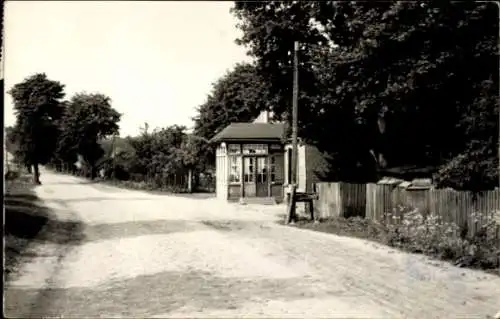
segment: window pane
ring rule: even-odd
[[[241,157],[235,156],[231,156],[230,159],[230,168],[229,181],[232,182],[240,182],[241,170]]]
[[[254,182],[254,158],[245,158],[244,161],[244,181],[247,182]]]
[[[271,182],[275,182],[276,180],[276,157],[274,156],[273,155],[270,159],[270,174],[271,172],[270,180]]]
[[[229,144],[228,147],[228,153],[231,154],[240,154],[240,145],[238,144]]]
[[[243,147],[243,153],[246,154],[266,154],[268,151],[268,145],[266,144],[244,144]]]
[[[246,173],[244,179],[245,177],[245,182],[250,182],[250,183],[254,181],[254,176],[255,175]]]

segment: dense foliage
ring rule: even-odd
[[[248,122],[264,110],[271,110],[278,119],[289,121],[292,93],[292,54],[294,41],[299,41],[299,133],[305,140],[318,146],[332,162],[327,179],[349,181],[375,181],[383,174],[398,167],[433,168],[435,181],[440,185],[459,189],[480,190],[498,186],[498,86],[498,10],[494,4],[485,2],[338,2],[276,1],[258,2],[236,1],[233,12],[240,22],[242,37],[236,42],[246,47],[256,62],[239,64],[215,82],[205,102],[197,108],[194,130],[189,134],[185,127],[173,126],[149,132],[146,128],[140,136],[125,138],[109,138],[117,133],[120,116],[111,106],[109,98],[101,94],[78,94],[64,102],[64,86],[39,73],[14,86],[9,92],[13,98],[17,117],[16,125],[9,134],[11,140],[17,140],[17,153],[27,166],[54,161],[73,165],[78,158],[87,163],[93,177],[98,169],[105,168],[108,175],[125,179],[141,177],[150,180],[160,180],[188,172],[205,172],[213,169],[215,155],[209,140],[231,122]],[[117,151],[117,143],[122,143],[121,151]]]
[[[198,107],[197,111],[197,115],[194,119],[195,125],[192,139],[192,144],[197,150],[198,157],[203,159],[203,163],[213,166],[215,156],[213,150],[206,142],[227,126],[233,122],[249,122],[259,115],[261,111],[269,109],[272,105],[273,101],[267,89],[268,85],[264,78],[260,76],[255,66],[248,64],[237,64],[235,68],[228,72],[221,78],[214,83],[212,92],[209,94],[205,103]]]
[[[340,2],[333,1],[315,2],[255,2],[237,1],[233,12],[239,18],[243,37],[237,41],[249,49],[249,54],[256,58],[258,71],[268,82],[270,94],[278,97],[272,107],[277,114],[286,114],[290,104],[292,82],[291,53],[294,41],[300,41],[300,81],[299,122],[301,135],[332,156],[332,179],[364,179],[377,177],[376,172],[389,167],[408,165],[441,167],[435,179],[440,185],[471,189],[491,188],[498,185],[498,10],[494,3],[454,2]]]
[[[186,189],[188,176],[192,176],[195,183],[199,179],[191,173],[200,173],[196,169],[200,167],[199,148],[194,144],[201,139],[187,133],[186,127],[176,125],[148,132],[147,124],[141,135],[134,137],[120,138],[118,134],[121,115],[112,106],[110,98],[100,93],[77,93],[68,100],[64,100],[64,85],[56,81],[49,80],[45,74],[36,74],[15,85],[9,92],[13,99],[16,112],[16,125],[5,129],[8,150],[29,169],[35,168],[35,182],[39,184],[38,164],[50,164],[60,170],[65,169],[94,179],[99,173],[104,173],[105,177],[126,180],[142,181],[156,187],[163,187],[174,184]]]
[[[121,116],[116,110],[112,108],[110,98],[102,94],[92,94],[80,93],[73,96],[67,104],[66,110],[60,126],[62,134],[59,140],[57,156],[67,162],[72,163],[77,161],[79,153],[89,167],[91,178],[96,177],[96,165],[98,161],[105,154],[98,141],[111,135],[118,133],[118,123]]]
[[[185,127],[177,125],[154,131],[151,134],[145,133],[135,138],[129,138],[128,141],[135,151],[135,156],[130,168],[131,174],[137,174],[153,176],[166,176],[178,172],[184,168],[184,159],[181,153],[186,138]]]
[[[25,165],[34,168],[34,182],[39,183],[38,165],[47,163],[50,159],[56,148],[59,135],[59,121],[62,117],[63,111],[64,86],[60,82],[49,80],[45,74],[36,74],[27,78],[22,82],[13,86],[8,92],[11,96],[14,104],[14,109],[16,116],[16,123],[11,134],[18,142],[18,150],[17,154]]]

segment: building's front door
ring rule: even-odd
[[[265,197],[269,196],[268,164],[268,158],[265,156],[254,156],[248,157],[244,157],[244,196],[247,197]]]
[[[243,182],[244,192],[244,197],[252,197],[256,196],[255,170],[256,162],[256,158],[254,157],[244,157],[243,160],[243,167],[244,171],[243,172],[244,178]]]
[[[268,158],[266,157],[257,157],[256,160],[257,165],[256,166],[256,196],[259,197],[265,197],[269,196],[269,192],[268,194],[269,189],[268,170],[269,165],[268,164]]]

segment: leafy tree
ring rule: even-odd
[[[117,136],[112,136],[114,137],[104,139],[99,142],[103,150],[104,156],[99,160],[98,166],[105,169],[106,177],[110,178],[112,177],[121,180],[128,180],[130,177],[130,172],[132,168],[132,163],[134,162],[136,155],[133,147],[128,141],[130,137],[124,138]]]
[[[243,37],[238,41],[249,48],[249,53],[257,59],[257,68],[269,84],[269,91],[279,97],[273,108],[276,113],[286,113],[289,106],[286,102],[291,98],[291,52],[295,39],[301,42],[299,122],[301,135],[318,146],[333,157],[332,178],[349,179],[376,178],[376,171],[384,168],[408,164],[443,166],[442,177],[436,176],[440,184],[470,189],[478,189],[492,185],[484,181],[498,180],[498,170],[483,170],[478,167],[494,167],[498,159],[498,152],[485,152],[489,157],[479,161],[473,156],[467,155],[471,148],[493,150],[498,144],[498,130],[491,119],[498,118],[498,100],[477,99],[484,90],[485,80],[494,83],[487,95],[498,96],[498,9],[491,3],[455,2],[307,2],[251,2],[237,1],[233,11],[240,20]],[[478,127],[472,119],[488,107],[488,125]],[[467,177],[461,182],[449,178],[463,174],[469,175],[479,170],[476,178]],[[464,168],[471,165],[474,170]]]
[[[19,153],[25,165],[29,167],[33,166],[34,182],[40,185],[39,174],[39,164],[45,164],[51,159],[55,151],[59,134],[59,122],[63,110],[61,101],[64,97],[64,85],[59,82],[50,80],[43,72],[26,78],[23,82],[14,85],[8,93],[12,96],[16,116],[15,133],[16,138],[19,144]]]
[[[102,94],[96,94],[78,93],[71,98],[67,105],[61,125],[62,134],[59,143],[58,154],[60,159],[68,163],[74,163],[80,154],[89,165],[91,178],[95,178],[98,160],[104,155],[104,151],[100,145],[99,140],[118,133],[119,128],[118,123],[122,116],[112,107],[110,98]]]
[[[9,164],[9,162],[16,162],[17,164],[21,164],[22,158],[22,154],[20,153],[20,149],[17,134],[15,127],[11,126],[7,126],[9,127],[6,127],[4,132],[5,136],[4,141],[5,139],[5,150],[9,153],[5,155],[9,158],[4,160],[8,160],[7,164]],[[9,168],[9,166],[6,167]]]
[[[272,99],[267,87],[267,83],[263,77],[261,77],[255,66],[251,64],[237,64],[235,68],[227,73],[213,84],[213,89],[211,93],[207,98],[206,102],[197,108],[198,115],[194,118],[195,125],[193,133],[190,139],[190,146],[196,150],[196,155],[202,171],[206,165],[213,166],[215,157],[213,149],[206,142],[232,122],[247,122],[253,120],[261,111],[269,109],[272,104]]]
[[[443,166],[435,177],[438,183],[442,186],[453,187],[459,189],[469,189],[477,191],[498,187],[499,183],[498,173],[500,166],[498,154],[499,150],[498,133],[500,129],[498,120],[499,116],[498,93],[498,84],[490,80],[487,80],[480,84],[482,91],[475,101],[467,107],[467,111],[460,121],[459,126],[465,133],[467,137],[464,149]]]
[[[135,155],[129,166],[131,174],[137,174],[148,177],[148,179],[154,179],[159,186],[169,176],[180,175],[185,174],[188,167],[192,162],[187,163],[186,150],[185,145],[187,136],[185,132],[186,128],[183,126],[174,125],[169,127],[153,131],[152,133],[144,132],[139,137],[128,138],[128,142],[133,149]]]
[[[15,129],[13,126],[9,126],[5,128],[5,146],[6,150],[12,154],[16,154],[19,148],[17,141],[17,138]]]

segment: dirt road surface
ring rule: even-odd
[[[155,195],[90,183],[81,179],[42,171],[42,185],[36,188],[37,194],[54,213],[54,218],[48,224],[42,238],[29,247],[27,262],[5,287],[4,314],[9,317],[152,317],[165,318],[222,317],[285,318],[484,318],[500,311],[500,277],[476,271],[461,269],[420,256],[406,254],[366,241],[297,229],[276,224],[285,209],[281,206],[244,206],[217,202],[214,198],[194,196]]]

